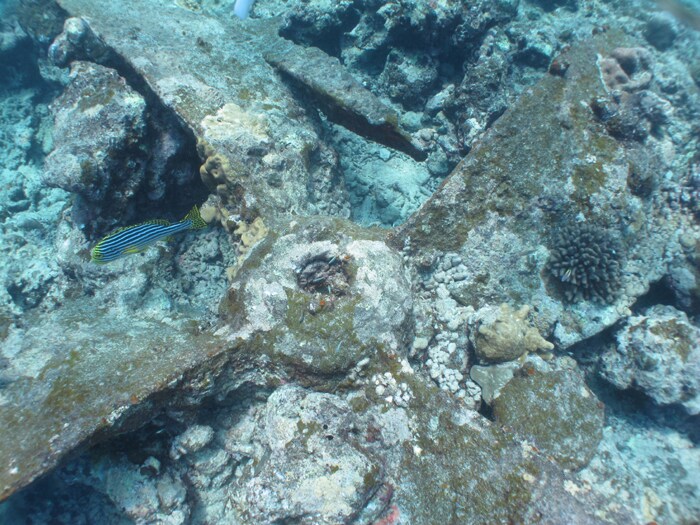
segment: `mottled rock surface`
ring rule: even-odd
[[[700,328],[690,323],[686,314],[672,307],[657,306],[646,311],[641,315],[629,317],[616,335],[617,344],[605,352],[601,357],[601,375],[620,389],[632,388],[643,392],[662,405],[679,403],[691,414],[700,414]]]
[[[82,310],[76,309],[43,322],[39,319],[29,328],[12,330],[3,344],[3,354],[12,358],[14,381],[1,392],[0,415],[3,446],[0,450],[0,497],[4,498],[57,464],[67,453],[97,437],[113,433],[130,418],[140,422],[152,416],[154,407],[160,406],[171,396],[162,391],[197,377],[197,369],[217,348],[210,335],[197,335],[186,320],[166,319],[132,319],[119,315],[117,310],[101,310],[87,301]],[[85,330],[68,333],[66,327],[78,322]],[[24,428],[25,438],[16,440],[18,427]],[[47,346],[53,354],[44,352]]]
[[[599,76],[597,56],[609,54],[627,40],[622,35],[610,32],[573,47],[557,59],[570,64],[564,76],[550,74],[525,93],[497,122],[420,211],[391,235],[393,244],[411,254],[418,265],[425,258],[461,257],[460,278],[445,282],[450,295],[462,305],[477,307],[496,303],[537,304],[536,324],[545,336],[553,330],[555,342],[564,347],[593,334],[621,318],[633,302],[664,274],[660,253],[681,251],[674,232],[681,222],[655,210],[653,203],[634,195],[628,184],[630,162],[621,144],[608,133],[588,103],[611,96]],[[561,225],[583,221],[612,231],[623,250],[615,252],[622,275],[613,304],[605,304],[595,300],[567,300],[565,291],[547,270],[549,254]],[[661,148],[661,142],[648,145],[649,149]]]
[[[145,149],[146,121],[146,103],[141,95],[129,87],[124,79],[114,70],[92,63],[75,61],[71,67],[70,82],[62,94],[52,105],[54,116],[54,150],[46,157],[44,179],[47,185],[57,187],[79,195],[83,202],[74,207],[74,214],[81,219],[81,223],[92,223],[103,213],[123,213],[125,207],[145,182],[147,153]]]
[[[383,460],[367,447],[361,430],[365,427],[346,401],[331,394],[311,393],[297,387],[282,387],[269,397],[264,411],[259,414],[258,427],[266,436],[260,441],[267,458],[257,472],[248,471],[243,479],[246,523],[273,524],[282,520],[294,520],[300,523],[339,523],[351,521],[375,494],[384,477]]]
[[[700,46],[688,27],[652,10],[649,2],[630,4],[549,0],[516,2],[257,0],[248,21],[233,19],[230,0],[104,2],[59,0],[74,15],[49,50],[54,67],[41,56],[66,12],[53,17],[47,0],[23,1],[25,32],[2,21],[0,63],[13,94],[0,93],[0,109],[17,124],[0,125],[0,149],[8,163],[1,173],[0,246],[10,255],[0,269],[0,417],[5,434],[0,454],[2,498],[84,447],[108,438],[0,506],[0,522],[253,524],[558,523],[694,523],[700,499],[696,416],[684,395],[695,387],[693,366],[669,356],[696,333],[700,192],[697,165],[698,78],[691,58]],[[41,160],[53,148],[45,107],[35,91],[18,92],[14,67],[57,83],[70,81],[64,67],[72,61],[89,74],[104,67],[146,105],[140,148],[116,148],[107,174],[148,157],[133,198],[98,186],[101,228],[143,213],[180,215],[175,208],[201,201],[210,228],[101,268],[86,263],[94,225],[72,220],[81,206],[67,192],[40,184]],[[317,215],[348,216],[364,224],[396,225],[407,219],[467,152],[468,157],[410,223],[385,241],[385,233]],[[92,103],[91,84],[68,87],[77,106]],[[111,137],[129,135],[133,125],[102,117]],[[593,396],[565,351],[577,357],[597,395]],[[6,59],[33,45],[32,58],[24,65]],[[649,395],[617,391],[638,381]],[[601,362],[617,380],[600,382]],[[211,195],[195,183],[198,170]]]
[[[406,335],[411,323],[412,298],[409,283],[404,274],[400,258],[382,242],[380,232],[365,231],[344,221],[316,219],[312,221],[303,221],[287,235],[274,236],[251,252],[229,289],[228,298],[221,307],[229,323],[220,333],[237,345],[249,345],[268,356],[272,366],[290,367],[296,370],[296,381],[340,378],[361,361],[372,356],[378,346],[393,352],[402,352],[407,344]]]
[[[134,69],[165,105],[175,111],[189,129],[211,147],[204,156],[223,155],[231,169],[221,171],[223,179],[210,187],[251,219],[260,214],[270,223],[285,212],[347,214],[346,197],[338,181],[337,160],[319,140],[314,119],[308,116],[293,94],[262,56],[276,57],[275,64],[291,74],[304,75],[303,84],[325,101],[327,114],[331,119],[335,113],[355,131],[387,139],[392,146],[412,148],[406,136],[399,131],[397,117],[337,66],[336,84],[321,81],[329,76],[316,77],[313,68],[303,72],[289,57],[305,54],[275,35],[275,21],[230,22],[226,24],[193,8],[163,1],[156,5],[151,2],[112,2],[107,6],[99,6],[88,0],[66,0],[59,3],[73,16],[85,16],[91,31]],[[163,11],[157,23],[143,25],[155,8]],[[236,134],[225,133],[232,125],[240,129]],[[191,53],[192,46],[198,46],[202,53]],[[308,52],[327,63],[330,59]],[[237,140],[241,134],[253,140]]]
[[[526,364],[500,391],[493,403],[494,419],[506,428],[515,432],[566,468],[577,469],[587,465],[594,454],[602,436],[603,422],[603,406],[585,384],[581,375],[575,366],[544,367]]]
[[[567,490],[576,493],[598,492],[604,498],[596,512],[599,516],[610,518],[610,511],[614,512],[622,506],[636,510],[636,523],[655,521],[661,517],[671,523],[693,523],[700,514],[700,501],[696,495],[700,482],[700,471],[696,468],[699,458],[697,445],[683,433],[671,429],[649,424],[641,418],[629,418],[619,416],[608,416],[598,452],[589,465],[578,473],[574,482],[567,484]]]

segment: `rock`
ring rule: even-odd
[[[159,500],[161,507],[167,511],[171,511],[182,506],[186,499],[187,494],[183,483],[178,479],[168,476],[158,478],[157,491]]]
[[[604,420],[603,405],[587,387],[579,371],[572,367],[548,371],[539,369],[529,363],[500,390],[500,395],[493,401],[493,414],[497,422],[530,442],[565,468],[578,469],[586,465],[593,456],[601,439]]]
[[[518,51],[516,55],[516,59],[526,65],[534,68],[543,69],[548,68],[557,50],[557,42],[552,38],[540,31],[528,31],[518,40]]]
[[[665,426],[648,425],[640,426],[639,422],[624,415],[615,416],[615,410],[607,413],[605,428],[599,451],[587,467],[578,474],[575,484],[570,485],[569,490],[578,491],[594,486],[601,487],[602,501],[596,512],[604,513],[622,506],[635,510],[636,518],[629,523],[648,523],[652,521],[674,523],[693,522],[700,513],[698,468],[694,467],[700,463],[700,451],[688,434]]]
[[[654,306],[640,315],[629,317],[616,335],[617,344],[606,351],[601,357],[601,375],[618,388],[623,389],[631,388],[643,392],[660,405],[680,404],[691,414],[700,414],[700,329],[689,321],[685,313],[668,306]]]
[[[183,399],[194,400],[203,392],[198,388],[186,394],[188,387],[199,383],[217,367],[211,359],[218,351],[211,335],[194,332],[188,319],[153,320],[145,316],[138,319],[118,313],[119,309],[104,308],[104,301],[83,299],[79,304],[69,303],[58,313],[31,323],[24,329],[15,329],[3,343],[2,353],[13,356],[11,371],[14,381],[3,388],[3,402],[0,409],[0,500],[53,468],[66,455],[80,449],[98,436],[104,438],[142,424],[165,406],[184,404]],[[64,329],[79,317],[82,329],[68,332]],[[25,432],[22,440],[15,439],[19,419]],[[173,392],[178,385],[184,389]]]
[[[632,47],[626,38],[614,32],[610,32],[574,46],[557,58],[570,64],[565,76],[545,75],[532,89],[525,91],[515,104],[496,122],[423,207],[389,236],[391,245],[408,251],[416,264],[429,252],[461,256],[465,263],[459,281],[448,285],[449,294],[461,304],[479,308],[503,303],[538,305],[531,319],[543,334],[554,328],[554,342],[564,348],[613,324],[649,285],[663,276],[666,269],[661,256],[666,250],[676,253],[680,250],[673,232],[678,224],[675,220],[656,222],[652,234],[643,226],[654,214],[650,201],[639,202],[627,184],[630,162],[623,152],[626,147],[606,133],[591,110],[577,111],[581,101],[608,97],[608,91],[598,78],[597,55],[606,56],[617,48]],[[560,225],[576,219],[624,233],[625,257],[621,264],[619,294],[609,306],[581,299],[570,305],[562,295],[560,286],[546,269],[547,261]],[[525,129],[531,129],[526,142],[522,134]],[[660,154],[655,144],[647,148]]]
[[[146,104],[142,96],[128,86],[126,82],[115,70],[87,62],[74,62],[71,69],[71,80],[63,94],[52,106],[54,115],[54,150],[45,158],[45,183],[79,195],[81,201],[74,209],[74,214],[80,224],[95,228],[94,219],[100,216],[104,208],[115,214],[123,214],[127,205],[144,183],[147,152],[141,148],[145,145],[146,125]]]
[[[75,60],[93,60],[97,62],[112,60],[111,51],[93,32],[87,22],[83,18],[72,17],[65,20],[63,30],[56,38],[49,48],[48,54],[53,64],[59,67],[65,67]]]
[[[700,265],[689,263],[689,261],[678,261],[670,267],[666,282],[675,296],[676,304],[685,310],[691,310],[695,305],[700,304]]]
[[[422,109],[438,80],[438,70],[437,63],[425,53],[400,53],[392,50],[387,57],[384,69],[379,79],[381,84],[391,98],[400,103],[407,109],[417,110]]]
[[[21,265],[17,264],[9,264],[7,270],[7,280],[4,284],[15,305],[23,310],[27,310],[37,307],[50,291],[50,287],[53,281],[59,277],[59,272],[55,265],[47,265],[40,261],[30,260]]]
[[[184,525],[190,515],[190,507],[185,500],[186,495],[185,487],[180,479],[167,475],[158,478],[158,482],[154,482],[148,472],[131,462],[124,456],[118,453],[106,454],[97,461],[90,461],[83,457],[79,461],[80,468],[71,473],[70,483],[78,486],[83,492],[94,491],[101,495],[122,513],[118,516],[105,516],[101,518],[111,523],[124,518],[140,523],[155,522],[167,525]],[[100,512],[99,507],[95,509],[88,507],[92,512]]]
[[[387,479],[395,486],[389,507],[410,524],[505,522],[530,522],[537,519],[550,520],[554,523],[565,522],[564,514],[570,510],[581,523],[597,523],[598,519],[592,516],[586,506],[593,502],[578,501],[561,488],[566,483],[561,471],[526,444],[512,442],[512,430],[504,431],[486,421],[459,401],[434,387],[425,385],[418,375],[394,374],[396,382],[406,382],[414,396],[406,409],[407,422],[394,421],[389,427],[389,413],[379,420],[383,439],[396,435],[397,447],[387,453]],[[393,458],[397,450],[402,450],[399,470]],[[402,413],[395,410],[390,419],[398,419]],[[557,497],[551,497],[551,491],[557,491]]]
[[[18,4],[17,9],[17,15],[19,22],[22,27],[26,28],[29,35],[43,46],[47,46],[61,31],[61,28],[66,17],[65,13],[53,0],[26,0]]]
[[[271,49],[264,54],[266,60],[298,85],[302,86],[316,102],[320,108],[329,119],[363,136],[407,154],[420,161],[426,159],[426,153],[404,132],[398,126],[398,115],[383,104],[360,84],[347,72],[341,68],[339,62],[314,48],[303,49],[292,47],[281,49]]]
[[[384,141],[388,146],[402,148],[410,142],[397,126],[398,117],[344,71],[338,62],[319,50],[300,48],[277,35],[278,27],[275,20],[235,20],[232,25],[204,13],[184,9],[164,0],[157,5],[150,1],[128,2],[128,6],[113,1],[107,9],[89,0],[61,0],[61,6],[74,16],[85,18],[90,31],[133,68],[165,106],[173,111],[188,129],[201,141],[200,154],[207,165],[213,158],[222,165],[216,185],[209,187],[236,211],[250,221],[260,214],[269,227],[287,213],[347,215],[347,204],[334,153],[319,139],[314,118],[310,118],[287,84],[265,61],[264,56],[288,77],[303,85],[317,100],[311,107],[315,112],[320,102],[328,116],[373,140]],[[145,24],[155,8],[165,13],[156,23]],[[207,71],[202,78],[181,71]],[[193,44],[206,51],[191,53]],[[318,159],[311,171],[309,158]],[[307,67],[312,60],[320,67]],[[324,209],[318,208],[314,203],[324,203]],[[219,57],[236,57],[228,61]],[[185,25],[190,32],[181,32]]]
[[[554,345],[542,338],[538,331],[528,323],[527,317],[531,307],[524,306],[514,311],[509,305],[503,304],[498,309],[491,307],[485,307],[479,310],[469,318],[469,336],[477,357],[481,363],[496,363],[514,360],[528,352],[545,351],[552,350]]]
[[[13,53],[17,53],[20,47],[27,43],[28,37],[16,20],[3,20],[0,24],[0,63],[11,57],[7,56]]]
[[[379,224],[390,227],[402,222],[412,213],[431,195],[427,187],[431,179],[428,163],[418,162],[405,155],[390,154],[389,150],[363,140],[342,129],[336,128],[334,135],[335,147],[340,159],[340,166],[343,171],[354,221],[365,226]]]
[[[481,396],[484,402],[490,405],[493,403],[494,399],[498,397],[502,388],[514,377],[514,371],[520,368],[519,364],[515,362],[508,363],[504,363],[486,366],[480,365],[473,365],[469,372],[471,379],[481,387]]]
[[[533,3],[540,6],[543,10],[548,11],[552,11],[560,7],[565,7],[573,11],[576,11],[578,7],[578,0],[535,0]]]
[[[210,443],[214,436],[214,432],[211,427],[204,425],[193,425],[175,439],[171,447],[170,453],[170,457],[175,460],[179,459],[183,455],[198,451]]]
[[[296,369],[297,382],[339,379],[365,357],[370,356],[377,345],[391,352],[404,352],[407,345],[407,328],[410,324],[412,301],[409,283],[404,277],[400,258],[377,238],[350,224],[339,220],[300,221],[287,233],[268,240],[252,251],[236,276],[222,309],[231,325],[220,332],[233,343],[250,347],[249,351],[267,355],[275,364]]]
[[[452,60],[456,63],[465,59],[481,42],[485,33],[496,24],[506,22],[517,14],[518,1],[508,0],[497,2],[475,2],[470,5],[444,2],[429,5],[417,0],[411,0],[398,4],[388,2],[369,4],[360,13],[360,18],[353,29],[348,33],[341,50],[342,60],[361,75],[365,65],[373,63],[390,49],[410,50],[421,49],[431,49],[431,55],[445,62]],[[303,31],[303,26],[297,30]]]
[[[302,524],[332,524],[346,522],[352,519],[382,483],[384,474],[379,460],[362,444],[364,435],[354,432],[360,429],[359,421],[347,403],[332,395],[308,392],[296,387],[283,387],[271,395],[260,417],[266,459],[257,473],[250,469],[243,480],[249,523],[271,524],[292,520]]]
[[[456,121],[458,131],[468,150],[472,143],[483,133],[484,129],[499,117],[507,109],[507,102],[503,87],[507,82],[507,75],[509,63],[507,54],[495,46],[493,53],[485,53],[480,55],[476,63],[466,71],[459,85],[445,98],[445,112],[451,119]]]
[[[287,10],[284,15],[284,23],[280,30],[282,36],[306,47],[318,47],[331,56],[339,56],[341,45],[337,36],[351,29],[357,19],[357,5],[351,0],[339,0],[332,2],[299,3],[290,5],[291,9]],[[272,10],[265,12],[263,16],[268,15],[279,16],[274,6]]]

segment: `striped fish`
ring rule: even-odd
[[[186,216],[180,221],[172,224],[166,220],[153,220],[119,229],[108,235],[98,242],[96,246],[91,250],[91,261],[98,264],[106,263],[117,259],[126,254],[142,252],[149,246],[160,240],[165,239],[176,233],[189,230],[199,229],[207,227],[207,223],[202,219],[198,207],[194,206]]]

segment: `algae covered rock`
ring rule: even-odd
[[[181,403],[183,398],[202,394],[200,374],[206,376],[218,364],[211,359],[218,351],[214,338],[194,328],[190,319],[176,316],[170,318],[134,317],[117,308],[104,307],[99,299],[85,300],[66,303],[60,313],[43,317],[37,313],[26,326],[13,328],[3,342],[1,356],[12,356],[10,372],[15,380],[0,392],[0,500],[52,469],[69,453],[149,420],[164,404]]]
[[[564,490],[567,478],[560,468],[543,457],[545,452],[515,438],[510,429],[500,428],[405,366],[400,369],[395,365],[390,367],[397,382],[406,384],[412,395],[406,409],[385,410],[378,406],[381,415],[375,417],[385,444],[382,451],[387,459],[386,481],[394,486],[390,507],[395,517],[401,516],[401,522],[419,525],[475,523],[532,523],[540,521],[550,523],[600,523],[590,512],[597,504],[592,494],[571,494]],[[378,402],[371,390],[367,395],[371,401]],[[395,442],[396,446],[386,448],[386,442]]]
[[[596,111],[596,99],[609,100],[610,90],[600,79],[598,58],[630,45],[630,39],[619,32],[611,31],[577,42],[555,59],[568,65],[564,74],[548,74],[520,96],[488,131],[425,204],[406,223],[390,233],[390,244],[407,251],[419,272],[420,261],[431,255],[446,259],[460,257],[464,266],[446,279],[435,270],[423,271],[429,284],[439,291],[440,283],[459,304],[477,309],[503,303],[536,305],[531,319],[542,333],[552,332],[553,343],[565,348],[616,323],[640,295],[664,275],[663,253],[675,255],[680,251],[675,230],[682,226],[677,216],[658,221],[654,201],[635,194],[628,179],[645,155],[662,157],[663,145],[647,138],[643,154],[609,131]],[[585,223],[565,231],[562,225]]]
[[[101,4],[88,0],[60,0],[59,4],[73,17],[81,17],[87,27],[77,28],[70,25],[54,47],[56,58],[87,55],[101,63],[114,57],[148,87],[148,92],[158,98],[196,138],[207,142],[199,151],[206,164],[218,163],[228,169],[219,170],[213,182],[208,168],[202,177],[221,198],[250,221],[260,214],[269,226],[288,213],[348,216],[349,208],[336,153],[329,147],[319,131],[318,108],[322,109],[327,117],[370,139],[422,158],[426,155],[400,127],[398,116],[343,68],[339,61],[314,48],[306,49],[278,36],[279,19],[250,19],[242,22],[208,14],[206,9],[192,8],[192,2],[175,3],[168,0],[143,0],[117,1]],[[299,99],[286,83],[291,80],[312,96],[312,104]],[[89,54],[95,41],[103,42],[110,53]]]
[[[128,86],[126,82],[115,70],[87,62],[74,62],[71,67],[70,82],[64,92],[52,105],[54,116],[54,150],[46,157],[44,180],[47,185],[58,187],[78,195],[84,204],[76,206],[75,215],[81,216],[81,223],[88,222],[99,214],[101,209],[110,208],[122,211],[144,182],[147,153],[141,149],[146,133],[146,103],[142,96]]]
[[[406,348],[411,321],[412,295],[400,258],[381,241],[380,237],[341,220],[324,220],[317,218],[294,224],[286,234],[270,236],[250,253],[237,275],[222,306],[222,311],[231,322],[222,332],[227,332],[228,339],[238,345],[250,346],[256,353],[267,355],[274,366],[290,366],[303,376],[316,375],[331,377],[346,373],[360,361],[374,354],[379,346],[397,353]]]
[[[259,469],[248,469],[242,481],[248,519],[245,523],[270,524],[291,521],[306,524],[332,524],[349,522],[375,493],[382,480],[381,462],[364,444],[363,435],[358,432],[362,424],[345,400],[333,395],[306,391],[298,387],[284,386],[271,395],[264,409],[259,415],[259,433],[262,443]]]
[[[605,352],[601,357],[601,375],[619,389],[631,388],[644,392],[660,405],[680,404],[691,414],[700,414],[700,329],[689,321],[686,314],[670,306],[654,306],[641,315],[629,317],[617,335],[617,344]]]
[[[585,384],[579,371],[573,367],[555,369],[545,366],[536,366],[528,362],[518,374],[503,387],[493,404],[494,417],[499,424],[530,442],[565,468],[577,469],[586,465],[593,455],[601,438],[604,420],[603,406]]]

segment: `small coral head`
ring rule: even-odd
[[[584,300],[592,300],[605,303],[613,303],[620,287],[623,252],[621,243],[617,235],[611,230],[589,223],[574,223],[563,227],[555,234],[550,250],[550,257],[547,265],[550,274],[554,277],[567,300],[573,302]]]

